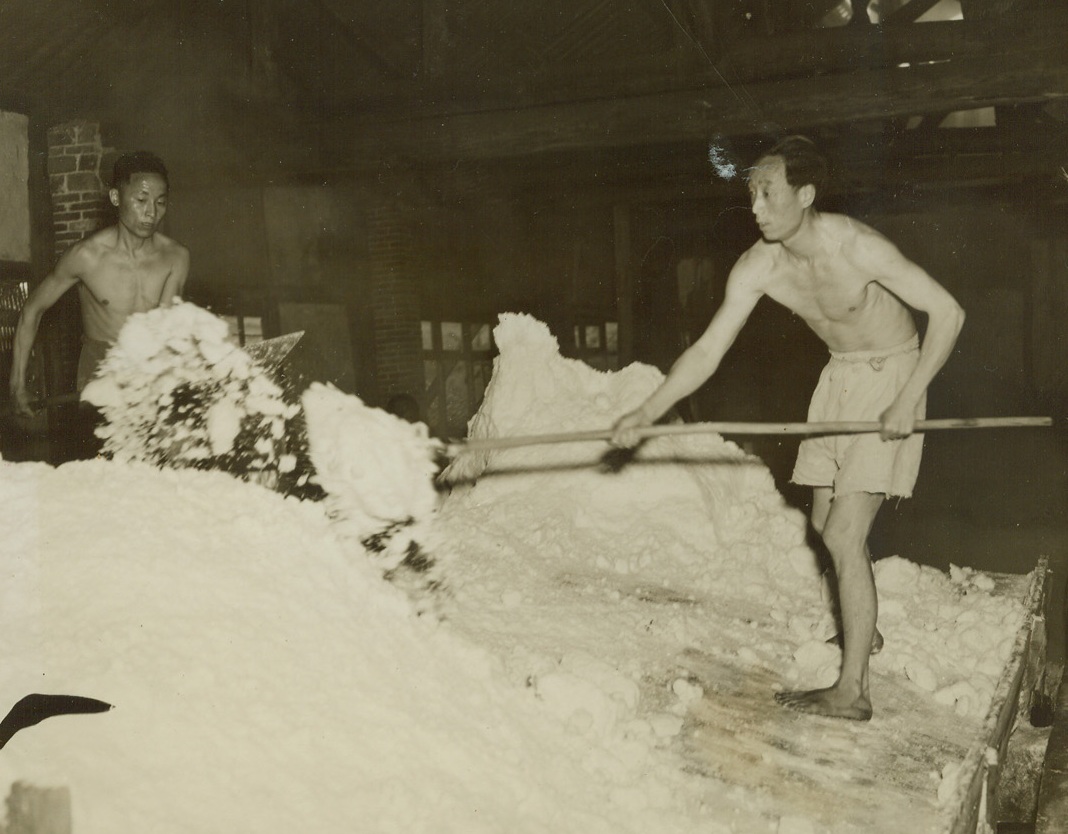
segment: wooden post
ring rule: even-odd
[[[1068,312],[1068,286],[1064,283],[1068,274],[1068,241],[1062,236],[1041,238],[1031,243],[1030,339],[1025,342],[1025,356],[1030,382],[1038,391],[1047,396],[1053,394],[1057,402],[1068,402],[1068,372],[1062,359],[1068,349],[1068,336],[1064,333],[1061,323]]]
[[[618,325],[618,347],[619,364],[622,368],[634,361],[634,290],[633,271],[631,254],[630,207],[625,204],[615,204],[613,217],[614,223],[616,290]]]
[[[1049,740],[1039,792],[1035,829],[1036,834],[1057,834],[1064,831],[1064,822],[1068,817],[1068,681],[1062,680],[1054,713],[1054,723]]]
[[[8,825],[4,834],[72,834],[71,809],[69,789],[65,787],[55,788],[38,788],[18,782],[13,784],[7,800],[8,812]]]

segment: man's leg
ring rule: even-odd
[[[811,523],[814,530],[822,539],[833,497],[833,489],[829,487],[814,487],[811,517]],[[884,645],[884,639],[876,626],[870,654],[874,655],[880,652]],[[841,625],[840,630],[826,641],[842,648],[843,644]],[[865,548],[868,560],[870,561],[871,555],[865,539]]]
[[[821,534],[831,556],[836,573],[844,639],[842,666],[838,681],[831,687],[819,690],[782,692],[775,695],[778,702],[792,709],[837,717],[868,720],[872,714],[868,681],[868,661],[873,642],[877,617],[877,599],[867,540],[876,515],[884,499],[884,495],[860,492],[842,495],[831,501],[829,488],[821,487],[814,492],[813,525]]]

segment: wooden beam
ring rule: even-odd
[[[974,59],[992,60],[1019,50],[1030,54],[1063,52],[1062,45],[1068,37],[1068,9],[1036,9],[1024,19],[1013,17],[1009,25],[1002,21],[954,21],[895,26],[868,25],[794,31],[784,35],[755,36],[727,33],[729,46],[713,64],[695,48],[681,62],[679,54],[637,52],[624,66],[618,60],[585,62],[579,74],[573,69],[543,67],[527,73],[518,67],[499,76],[478,78],[478,103],[470,102],[471,79],[454,78],[446,71],[412,85],[410,78],[374,90],[354,89],[349,94],[353,109],[383,111],[405,108],[410,112],[432,109],[440,113],[484,109],[517,109],[569,100],[618,97],[684,89],[701,89],[726,83],[736,85],[785,78],[797,78],[894,68],[899,65]]]
[[[372,61],[376,68],[388,77],[409,81],[422,65],[422,46],[417,43],[416,27],[421,27],[422,21],[418,19],[413,20],[409,12],[410,3],[394,2],[390,0],[380,0],[376,4],[344,2],[340,0],[318,0],[319,4],[351,34],[353,44]]]
[[[1068,125],[1006,131],[999,128],[912,130],[885,138],[877,135],[866,141],[849,127],[821,132],[819,143],[835,161],[836,174],[827,193],[831,196],[881,192],[906,195],[925,190],[1004,187],[1031,191],[1042,181],[1057,185],[1060,166],[1068,163]],[[632,149],[594,154],[577,153],[545,156],[533,167],[524,160],[502,160],[492,165],[490,177],[518,199],[544,198],[584,193],[609,205],[620,201],[675,202],[694,200],[720,200],[748,208],[748,198],[741,178],[726,181],[717,175],[709,163],[705,144],[691,147]],[[749,163],[766,145],[757,136],[736,142],[733,150],[741,167]],[[547,176],[555,184],[549,194],[545,186]]]
[[[724,41],[723,35],[716,23],[710,4],[694,0],[650,0],[651,5],[662,7],[663,11],[671,17],[678,47],[683,48],[689,44],[697,48],[708,61],[712,62],[717,59]]]
[[[986,19],[993,20],[1014,11],[1021,11],[1020,7],[1028,4],[1019,0],[960,0],[963,16],[967,19]]]
[[[917,19],[937,5],[942,0],[910,0],[906,4],[884,18],[882,23],[893,25],[916,23]]]
[[[1032,54],[1061,50],[1068,31],[1068,15],[1063,10],[1045,11],[1037,10],[1024,21],[1014,19],[1012,27],[1007,28],[1003,20],[943,21],[918,24],[850,26],[792,32],[788,35],[746,39],[736,42],[717,64],[717,70],[731,82],[740,82],[895,67],[899,65],[993,57],[1011,53],[1018,49]]]
[[[358,165],[361,159],[374,164],[386,155],[426,161],[509,158],[573,149],[593,150],[636,145],[707,141],[712,135],[749,135],[999,105],[1033,103],[1068,98],[1068,52],[1059,38],[1054,47],[1044,37],[1036,48],[1019,41],[1007,41],[998,52],[933,64],[751,84],[722,84],[696,89],[488,111],[473,103],[469,109],[433,108],[334,121],[323,129],[348,143],[351,163]]]

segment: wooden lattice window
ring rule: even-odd
[[[253,344],[264,340],[262,317],[239,314],[221,316],[227,323],[230,329],[230,333],[237,339],[237,343],[241,346]]]
[[[19,316],[28,296],[28,283],[24,281],[6,281],[0,282],[0,353],[7,355],[12,351],[15,333]]]
[[[465,435],[468,422],[480,406],[491,374],[494,349],[491,326],[487,323],[423,320],[421,324],[427,424],[432,433],[439,436],[460,437]]]
[[[596,321],[583,321],[574,325],[574,355],[591,366],[603,370],[615,370],[619,369],[618,334],[618,322],[598,320]]]
[[[28,281],[13,279],[0,279],[0,379],[5,383],[0,391],[0,403],[8,400],[7,386],[12,361],[14,338],[20,313],[28,295]],[[33,397],[39,396],[38,380],[31,379],[28,383]],[[33,374],[32,367],[29,371],[32,378]]]

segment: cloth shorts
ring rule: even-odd
[[[99,340],[92,339],[83,336],[77,371],[77,390],[81,392],[94,375],[100,363],[104,358],[111,346],[111,343]]]
[[[910,497],[917,478],[922,454],[923,433],[915,433],[906,438],[885,441],[876,433],[811,436],[801,442],[791,481],[800,485],[832,487],[835,496],[858,492],[883,494],[889,497]],[[808,415],[809,422],[836,421],[876,421],[892,403],[911,375],[919,360],[919,338],[915,337],[895,347],[874,351],[832,352],[811,399]],[[925,417],[926,401],[925,395],[917,407],[917,420]]]

